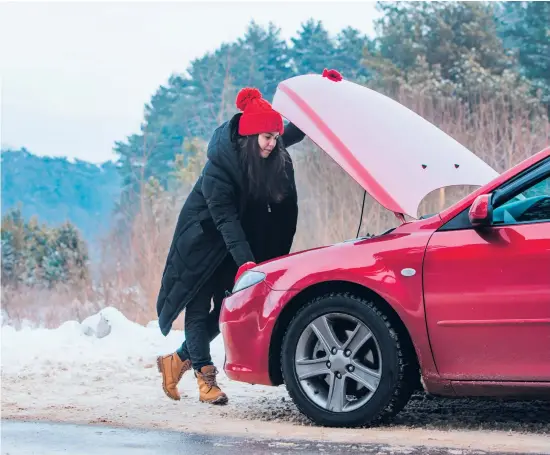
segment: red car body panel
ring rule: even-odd
[[[424,293],[428,330],[437,367],[442,378],[453,380],[524,381],[550,381],[550,222],[542,223],[495,227],[485,233],[470,229],[464,230],[436,232],[429,241],[424,264]]]
[[[357,240],[291,254],[254,268],[266,274],[266,280],[225,299],[220,318],[220,326],[226,348],[225,372],[230,379],[256,384],[273,385],[269,369],[270,348],[276,324],[285,306],[301,292],[319,283],[342,281],[363,286],[376,293],[390,305],[403,322],[412,340],[418,358],[425,390],[436,395],[549,397],[550,393],[550,222],[497,227],[489,235],[473,229],[446,231],[437,231],[443,224],[470,206],[477,195],[489,193],[512,177],[550,155],[550,147],[530,158],[439,214],[427,219],[403,224],[390,233],[370,239]],[[404,268],[415,269],[415,275],[404,277],[399,274]]]

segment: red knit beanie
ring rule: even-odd
[[[242,88],[238,94],[236,100],[236,107],[243,112],[239,121],[239,134],[244,136],[277,131],[282,135],[284,130],[282,117],[279,113],[273,110],[270,103],[262,98],[261,92],[255,88]]]

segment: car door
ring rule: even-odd
[[[459,380],[512,381],[550,381],[550,158],[495,191],[492,196],[493,221],[490,226],[479,228],[471,227],[467,209],[433,234],[427,247],[424,265],[424,292],[427,326],[436,366],[442,378]]]

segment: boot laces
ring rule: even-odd
[[[208,373],[202,373],[202,376],[205,382],[208,386],[212,388],[214,387],[218,387],[216,379],[217,369],[213,371]]]

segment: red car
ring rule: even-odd
[[[354,83],[313,75],[293,77],[279,84],[273,107],[298,126],[376,199],[402,221],[399,226],[379,235],[296,253],[264,263],[243,274],[224,303],[220,320],[226,352],[225,373],[233,380],[262,385],[285,385],[298,408],[317,424],[332,426],[363,426],[393,416],[405,406],[413,391],[422,388],[431,395],[459,397],[490,396],[497,397],[550,399],[550,147],[500,175],[495,170],[429,122],[389,98]],[[441,213],[417,220],[418,205],[433,190],[454,185],[474,185],[480,188]],[[406,223],[405,214],[415,220]]]

